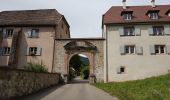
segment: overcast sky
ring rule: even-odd
[[[71,37],[82,37],[101,37],[102,35],[101,27],[102,19],[102,15],[112,6],[122,6],[122,0],[0,0],[0,9],[1,11],[8,10],[24,10],[43,9],[56,9],[62,14],[66,17],[67,20],[70,25]],[[127,5],[150,5],[150,1],[152,0],[127,0]],[[170,4],[170,0],[156,0],[156,4]]]

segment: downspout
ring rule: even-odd
[[[106,28],[106,82],[108,82],[108,40],[107,27]]]

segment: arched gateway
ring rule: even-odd
[[[104,71],[103,50],[103,40],[105,40],[101,38],[89,39],[82,39],[79,38],[75,39],[58,39],[57,38],[55,47],[56,49],[54,57],[55,56],[53,71],[56,72],[58,72],[63,74],[65,78],[66,83],[67,82],[69,77],[69,62],[72,56],[74,56],[76,54],[81,54],[79,53],[86,55],[88,58],[89,59],[90,75],[89,81],[92,82],[99,81],[97,82],[102,82],[104,79]]]

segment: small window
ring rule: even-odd
[[[158,19],[159,17],[158,16],[158,12],[150,12],[149,15],[150,18],[153,19]]]
[[[38,38],[39,36],[39,29],[32,29],[31,32],[31,38]]]
[[[7,29],[6,32],[6,37],[9,38],[13,36],[14,30],[12,29]]]
[[[166,45],[155,45],[155,53],[158,54],[165,54],[166,51],[165,46]]]
[[[127,13],[123,14],[124,21],[125,20],[131,20],[132,18],[132,14],[130,13]]]
[[[135,46],[133,45],[127,45],[129,46],[125,46],[125,53],[128,54],[135,54]]]
[[[154,27],[153,28],[153,35],[157,36],[164,35],[164,27],[162,26],[156,26]]]
[[[37,54],[37,47],[30,47],[29,50],[29,55],[33,55],[32,56]]]
[[[135,36],[135,28],[133,27],[124,27],[124,35],[127,36]]]
[[[8,47],[4,47],[2,50],[2,55],[10,55],[10,48]]]
[[[121,74],[125,73],[125,68],[126,67],[122,66],[120,67],[119,68],[117,73],[119,74]]]

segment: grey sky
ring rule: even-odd
[[[54,8],[58,10],[59,12],[65,16],[70,25],[71,35],[73,37],[101,37],[102,35],[101,27],[102,19],[102,15],[112,6],[121,6],[122,4],[122,0],[1,0],[0,3],[0,9],[1,11],[8,10],[23,10],[42,9],[49,9]],[[152,0],[127,0],[127,5],[150,5],[150,1]],[[170,4],[170,0],[156,0],[156,4]]]

